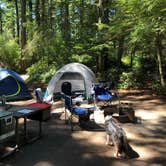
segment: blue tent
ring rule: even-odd
[[[0,96],[5,95],[7,101],[15,101],[20,100],[31,99],[32,97],[27,87],[25,82],[20,76],[20,75],[13,71],[7,69],[1,68],[0,71]]]

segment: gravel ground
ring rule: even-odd
[[[166,153],[166,123],[165,125],[166,116],[165,112],[166,108],[166,100],[159,98],[148,93],[133,92],[129,93],[123,92],[121,95],[121,100],[124,102],[131,102],[134,109],[136,117],[140,119],[139,123],[125,123],[121,124],[127,134],[130,144],[134,151],[140,154],[138,158],[125,159],[115,158],[113,154],[115,151],[113,146],[105,146],[105,130],[86,130],[76,126],[74,132],[71,132],[69,124],[66,124],[62,116],[63,105],[59,102],[55,103],[52,108],[52,115],[50,120],[43,123],[43,134],[41,139],[33,143],[22,146],[20,150],[7,158],[2,160],[0,163],[0,166],[78,166],[130,166],[164,166],[166,162],[165,151]],[[36,132],[36,126],[35,122],[31,121],[28,124],[30,128],[33,132]],[[25,101],[23,102],[17,102],[17,104],[23,105]],[[26,104],[32,102],[32,100],[26,101]]]

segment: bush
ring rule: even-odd
[[[27,81],[35,81],[39,82],[48,83],[48,82],[54,74],[56,70],[55,66],[51,66],[50,64],[50,67],[46,61],[40,61],[34,64],[30,67],[27,69],[27,73],[29,76],[29,80]]]
[[[123,72],[120,77],[119,83],[118,84],[118,88],[123,89],[128,89],[132,87],[133,87],[134,81],[133,77],[133,73],[132,72],[128,72],[127,74],[127,72]]]
[[[152,85],[152,92],[156,94],[157,95],[166,95],[166,86],[160,86],[162,85],[158,82],[153,82]]]
[[[0,35],[0,61],[4,63],[5,65],[5,67],[7,67],[16,71],[16,68],[17,70],[19,65],[20,59],[20,48],[19,46],[13,38],[9,35],[3,34],[5,35]]]
[[[118,84],[118,88],[123,89],[138,89],[147,88],[146,86],[145,88],[145,84],[146,80],[144,74],[142,74],[138,71],[136,70],[134,70],[130,72],[123,72],[120,76]]]
[[[117,68],[112,68],[108,70],[108,76],[107,76],[109,81],[107,81],[111,83],[111,87],[114,88],[116,88],[118,80],[119,80],[119,73],[118,75],[119,72]]]

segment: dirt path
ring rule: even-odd
[[[64,123],[64,121],[59,119],[60,114],[55,112],[58,110],[58,105],[54,106],[51,120],[43,123],[43,138],[31,144],[22,147],[20,151],[0,162],[0,166],[78,166],[130,166],[163,166],[166,162],[165,151],[166,153],[166,126],[165,124],[166,116],[165,112],[166,108],[166,104],[165,100],[160,99],[154,96],[147,94],[139,94],[135,95],[131,94],[122,94],[121,100],[133,103],[133,106],[135,110],[136,116],[141,118],[141,123],[134,124],[132,123],[126,123],[121,125],[125,130],[129,139],[130,144],[135,151],[139,154],[140,158],[128,159],[118,159],[113,157],[114,151],[114,147],[105,146],[105,131],[90,131],[82,130],[77,126],[74,132],[70,132],[70,126]]]

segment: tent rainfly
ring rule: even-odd
[[[32,97],[27,87],[25,82],[21,77],[20,75],[13,71],[8,69],[2,68],[0,68],[0,97],[5,96],[6,100],[9,101],[16,101],[20,100],[31,99]]]
[[[86,66],[82,64],[78,63],[71,63],[69,64],[68,64],[59,69],[54,75],[49,82],[45,93],[45,100],[53,98],[53,95],[60,92],[61,94],[62,86],[63,82],[70,82],[72,86],[72,91],[75,92],[79,91],[83,91],[86,99],[90,98],[92,87],[96,80],[94,73]]]

